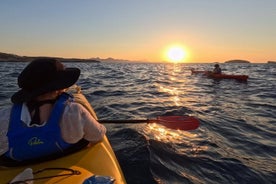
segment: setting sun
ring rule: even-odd
[[[186,51],[180,46],[172,46],[174,47],[170,47],[167,52],[166,55],[167,53],[167,59],[168,57],[169,61],[173,62],[177,62],[175,63],[179,62],[184,61],[186,57]]]

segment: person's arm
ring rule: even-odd
[[[0,110],[0,155],[3,155],[7,150],[8,152],[8,147],[9,147],[8,143],[8,139],[7,134],[9,124],[9,120],[11,108],[9,106],[8,108],[4,108]]]
[[[84,107],[82,116],[84,125],[84,136],[83,138],[93,143],[95,143],[101,141],[104,137],[106,133],[106,129],[104,125],[99,123],[98,121],[94,119],[88,111],[87,111]]]
[[[102,124],[98,123],[86,109],[81,105],[77,103],[71,103],[65,108],[64,113],[61,122],[62,136],[66,142],[71,143],[75,143],[78,141],[83,138],[92,143],[95,143],[101,141],[104,137],[106,132],[106,128]]]

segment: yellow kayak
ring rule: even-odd
[[[83,149],[75,153],[63,157],[58,159],[40,163],[35,164],[16,167],[10,167],[0,168],[0,183],[3,184],[11,182],[16,176],[18,177],[22,173],[30,168],[29,170],[32,170],[32,175],[35,180],[29,180],[35,184],[70,184],[68,183],[77,184],[83,184],[85,180],[94,176],[105,176],[114,178],[114,184],[125,184],[126,182],[123,174],[117,159],[109,142],[106,136],[103,141],[92,146],[88,148]],[[89,103],[84,96],[80,93],[74,95],[76,100],[85,106],[91,113],[96,118],[95,113]],[[25,176],[24,180],[28,181],[29,178]]]

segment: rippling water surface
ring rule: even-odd
[[[207,183],[217,184],[226,183],[276,183],[276,65],[262,64],[221,64],[224,73],[249,75],[248,82],[241,82],[227,79],[221,80],[213,80],[200,75],[191,75],[190,68],[211,70],[214,64],[130,64],[120,63],[116,64],[104,63],[66,63],[66,65],[79,67],[83,72],[78,83],[96,111],[99,119],[135,119],[152,118],[162,115],[192,115],[198,118],[201,123],[199,128],[189,132],[169,129],[159,126],[152,126],[144,124],[106,124],[108,131],[108,136],[123,170],[128,183]],[[9,97],[17,90],[16,78],[27,63],[0,63],[0,108],[10,103]]]

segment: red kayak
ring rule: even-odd
[[[210,71],[203,71],[191,69],[192,74],[202,74],[207,76],[211,78],[218,79],[234,79],[242,81],[247,81],[248,77],[248,75],[241,75],[225,74],[215,74]]]

